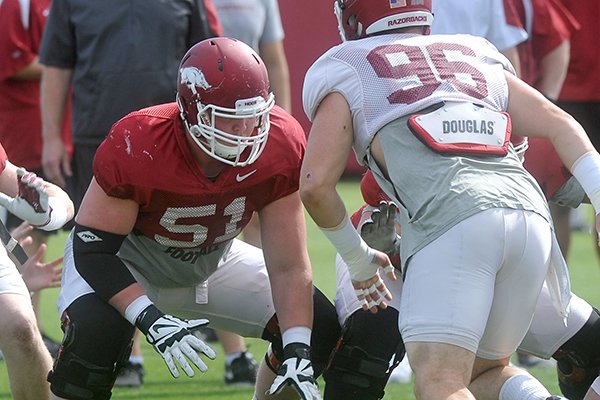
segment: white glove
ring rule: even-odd
[[[35,174],[27,171],[22,168],[17,169],[18,185],[18,196],[14,198],[0,192],[0,205],[4,207],[11,213],[35,226],[40,227],[50,223],[50,214],[52,210],[49,205],[48,196],[44,187],[44,181]]]
[[[294,389],[298,394],[302,400],[321,400],[322,397],[315,379],[310,357],[310,347],[302,343],[290,343],[284,347],[284,356],[285,360],[279,368],[277,375],[272,385],[266,394],[273,395],[280,393],[287,387]]]
[[[188,359],[202,372],[206,372],[208,368],[199,356],[200,352],[213,360],[216,356],[216,352],[191,332],[209,323],[207,319],[185,320],[169,315],[165,315],[152,304],[137,317],[136,325],[146,336],[147,340],[163,358],[173,377],[177,379],[180,375],[176,362],[190,378],[196,374],[190,365]]]
[[[371,211],[371,215],[369,219],[365,220],[359,228],[360,235],[370,247],[386,253],[391,256],[399,253],[400,238],[396,232],[396,224],[397,206],[392,202],[386,202],[382,201],[378,208],[372,207],[365,208],[365,211]]]

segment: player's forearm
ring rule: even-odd
[[[300,193],[303,204],[317,225],[321,228],[332,228],[338,226],[346,216],[346,208],[336,189],[337,184],[344,171],[352,146],[353,139],[352,116],[348,104],[343,96],[337,93],[331,93],[321,101],[313,122],[301,170],[300,183]]]
[[[538,89],[542,93],[549,98],[553,100],[557,99],[559,95],[566,77],[569,63],[570,49],[570,41],[564,41],[561,45],[554,49],[543,58],[540,63],[540,77],[536,85]]]
[[[60,139],[70,84],[72,70],[46,66],[43,66],[43,71],[40,86],[41,93],[40,94],[41,103],[40,103],[42,122],[42,134],[44,141]]]
[[[310,271],[302,270],[297,267],[298,271],[283,273],[275,273],[269,272],[273,298],[275,308],[278,318],[279,325],[282,332],[290,328],[298,326],[312,328],[313,314],[312,289],[313,291],[312,280]]]
[[[345,165],[345,161],[339,164],[329,162],[327,167],[315,160],[323,159],[324,154],[320,154],[320,149],[314,155],[308,151],[305,157],[301,172],[300,185],[300,194],[303,205],[314,221],[321,228],[331,228],[340,224],[346,215],[346,210],[345,205],[338,193],[336,189],[338,178],[341,174],[340,169],[340,165]]]
[[[130,305],[137,299],[146,294],[143,289],[138,283],[134,283],[119,292],[112,297],[108,302],[123,315],[125,315],[125,312]]]
[[[284,71],[281,66],[278,66],[273,69],[269,71],[270,80],[273,91],[275,95],[275,100],[277,105],[278,105],[290,113],[292,112],[291,99],[291,92],[289,80],[289,74],[286,67]]]
[[[302,200],[306,209],[319,228],[332,228],[338,226],[346,216],[346,210],[343,202],[337,191],[317,188],[313,189],[307,188],[302,194]]]
[[[271,87],[275,95],[276,104],[285,109],[286,111],[291,112],[291,95],[289,69],[282,42],[275,42],[260,45],[260,54],[264,61],[267,68]]]

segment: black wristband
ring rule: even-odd
[[[283,351],[284,353],[284,359],[294,358],[311,359],[310,352],[310,346],[303,343],[295,342],[289,344],[285,346]]]
[[[138,316],[135,324],[138,329],[145,335],[147,335],[151,326],[160,318],[164,315],[155,305],[150,305],[144,309]]]

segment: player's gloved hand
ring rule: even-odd
[[[4,207],[11,213],[37,227],[42,227],[50,222],[50,216],[52,209],[49,205],[48,196],[44,187],[43,180],[33,173],[29,172],[22,168],[17,169],[18,185],[18,196],[14,198],[0,192],[0,205]]]
[[[189,360],[202,372],[206,372],[208,368],[199,356],[200,352],[213,360],[216,356],[216,352],[191,332],[209,323],[207,319],[185,320],[169,315],[164,314],[153,305],[149,305],[137,318],[136,325],[146,337],[148,341],[163,358],[173,377],[178,378],[180,374],[177,363],[190,378],[196,374],[190,365]]]
[[[361,236],[369,246],[390,255],[390,256],[399,253],[400,239],[396,232],[396,217],[398,210],[396,205],[393,202],[381,201],[378,207],[369,206],[365,208],[365,212],[371,212],[371,216],[360,225],[359,230]]]
[[[284,347],[284,361],[278,370],[277,375],[271,387],[267,392],[267,395],[273,395],[278,394],[288,387],[294,389],[298,394],[302,400],[319,400],[322,398],[315,379],[310,357],[310,347],[302,343],[290,343]]]

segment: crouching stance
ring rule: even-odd
[[[63,399],[110,399],[112,386],[121,364],[126,361],[134,328],[139,328],[164,360],[173,377],[195,375],[195,368],[204,373],[216,353],[192,333],[210,322],[213,327],[251,337],[258,337],[271,341],[277,371],[261,368],[254,397],[264,399],[267,393],[307,400],[321,399],[315,379],[315,369],[322,369],[340,331],[334,308],[312,284],[303,210],[298,191],[300,166],[305,147],[305,135],[297,121],[273,102],[265,67],[259,56],[242,42],[227,38],[214,38],[195,44],[183,58],[179,69],[177,101],[133,112],[116,123],[97,152],[94,162],[94,177],[80,207],[75,227],[66,244],[63,288],[58,299],[64,332],[63,349],[49,377],[53,394]],[[262,250],[235,239],[256,211],[261,219]]]

